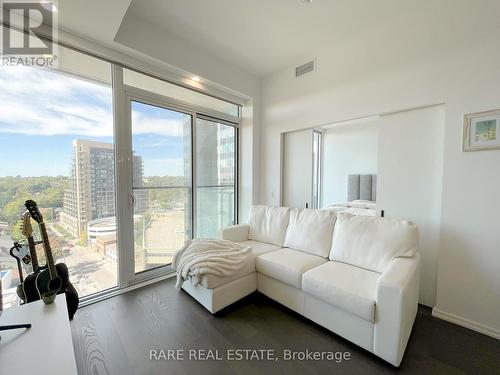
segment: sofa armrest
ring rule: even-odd
[[[237,242],[248,240],[249,231],[250,227],[248,224],[241,224],[239,225],[235,225],[224,228],[220,230],[219,236],[221,239],[230,241]]]
[[[413,258],[397,258],[392,261],[377,282],[374,336],[374,353],[395,366],[400,366],[417,312],[419,295],[420,269],[420,255],[418,252]]]

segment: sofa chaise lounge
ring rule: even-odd
[[[253,256],[239,271],[229,277],[203,276],[196,287],[190,279],[184,282],[183,289],[213,313],[250,294],[256,290],[376,355],[395,366],[400,365],[414,322],[418,305],[420,266],[420,256],[418,252],[418,231],[414,224],[405,220],[334,213],[330,211],[310,209],[293,209],[281,207],[252,206],[248,223],[225,228],[220,232],[223,239],[251,245]]]

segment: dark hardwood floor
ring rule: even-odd
[[[242,300],[213,316],[187,294],[174,289],[174,279],[169,279],[80,309],[71,324],[76,358],[79,374],[115,374],[119,375],[138,374],[325,374],[333,373],[364,374],[408,373],[413,374],[500,374],[500,341],[432,317],[429,308],[420,307],[407,350],[400,368],[396,369],[373,355],[257,293]],[[227,349],[274,349],[279,357],[284,349],[299,351],[341,351],[350,353],[350,359],[339,363],[332,361],[241,361],[149,360],[150,349],[156,350],[181,349],[217,349],[224,357]]]

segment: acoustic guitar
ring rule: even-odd
[[[45,224],[41,213],[38,208],[37,204],[32,200],[27,200],[25,205],[30,215],[38,224],[40,231],[46,259],[46,268],[43,269],[38,266],[38,271],[27,275],[22,285],[23,302],[27,303],[41,299],[46,303],[52,303],[55,299],[57,294],[65,293],[68,309],[69,318],[72,319],[78,307],[79,301],[78,294],[76,290],[69,280],[68,269],[65,263],[61,263],[55,264]],[[30,229],[32,225],[28,225],[25,234],[31,234]],[[33,249],[34,251],[34,242],[32,242]]]

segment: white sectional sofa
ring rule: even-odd
[[[203,277],[196,287],[189,279],[182,287],[212,313],[216,312],[256,290],[382,358],[395,366],[400,365],[417,311],[419,290],[420,258],[418,251],[418,234],[416,226],[408,221],[385,218],[339,214],[329,211],[309,209],[294,209],[263,206],[253,206],[247,223],[226,228],[220,232],[223,239],[248,244],[254,255],[240,271],[230,277],[218,278],[213,276]]]

